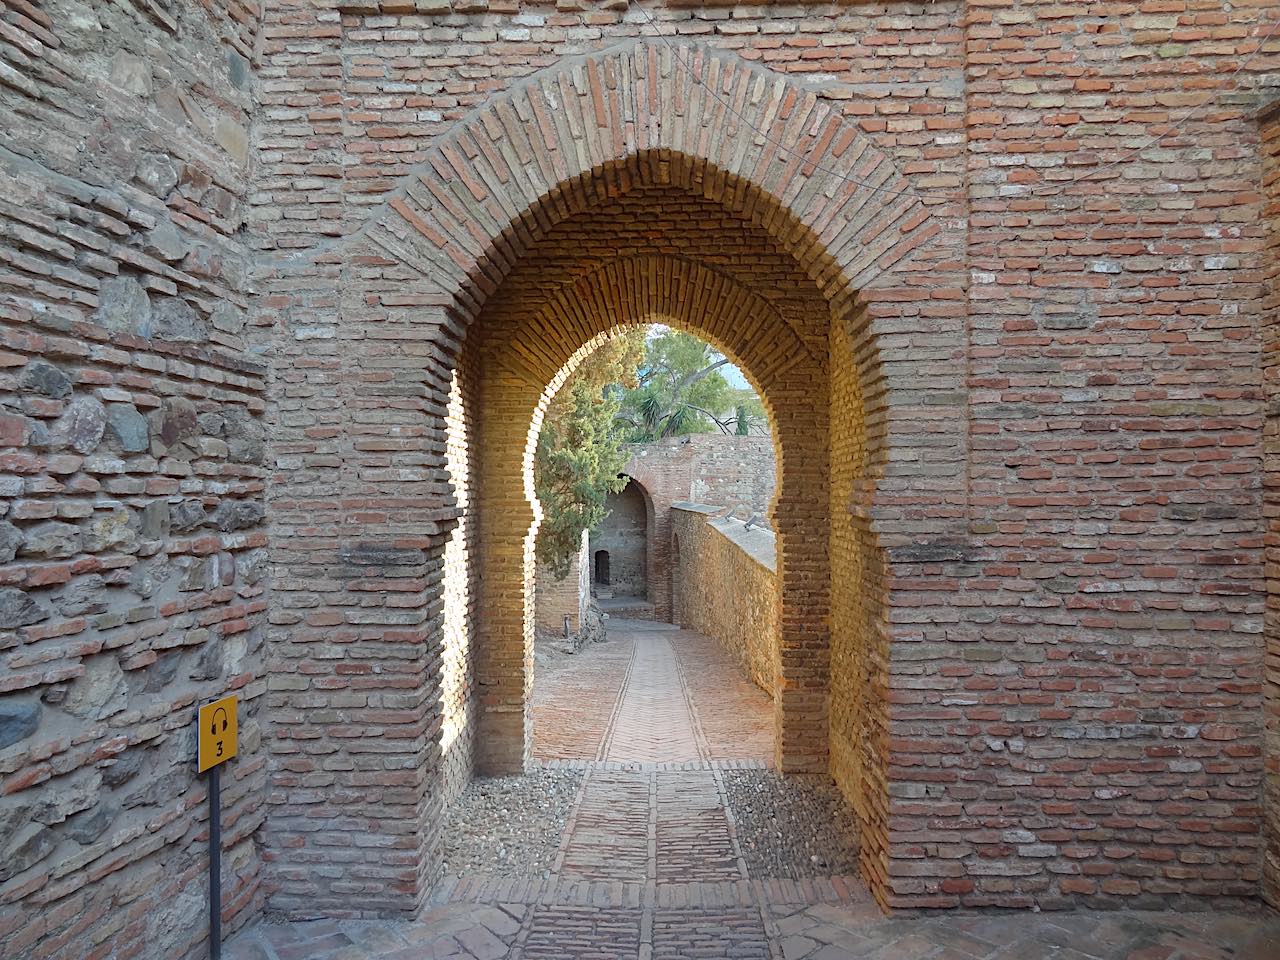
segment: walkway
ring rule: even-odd
[[[535,960],[679,960],[735,958],[766,960],[1090,960],[1252,960],[1280,956],[1280,920],[1274,913],[1207,913],[943,914],[884,918],[852,871],[856,853],[848,816],[824,778],[783,778],[767,769],[772,743],[772,711],[768,701],[706,637],[658,624],[613,620],[608,640],[576,656],[540,662],[533,707],[536,769],[525,777],[477,782],[457,803],[446,836],[446,859],[457,872],[440,881],[431,902],[416,921],[326,921],[258,926],[235,939],[224,955],[230,960]]]

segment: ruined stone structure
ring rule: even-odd
[[[407,913],[424,899],[436,873],[442,810],[475,770],[520,771],[528,751],[533,559],[532,440],[548,395],[601,340],[623,326],[662,321],[699,334],[733,357],[764,397],[777,438],[776,763],[785,770],[830,770],[858,813],[863,877],[884,907],[1139,905],[1280,894],[1277,824],[1280,629],[1264,547],[1273,530],[1277,296],[1277,126],[1266,107],[1280,63],[1274,3],[1038,4],[1019,0],[784,7],[421,0],[115,0],[5,0],[0,18],[0,492],[0,954],[39,958],[197,956],[203,934],[204,784],[191,765],[194,706],[225,691],[241,694],[242,750],[224,778],[224,917],[230,929],[269,909],[291,915]]]

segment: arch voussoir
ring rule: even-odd
[[[498,94],[437,139],[423,162],[359,233],[342,241],[370,252],[369,285],[342,291],[354,346],[376,354],[380,375],[430,417],[425,376],[406,372],[423,349],[435,350],[455,374],[468,460],[465,539],[454,553],[479,555],[474,580],[474,646],[478,650],[477,743],[494,768],[519,769],[527,758],[530,564],[537,513],[530,494],[531,436],[547,398],[578,361],[620,326],[661,319],[699,334],[741,362],[786,438],[776,457],[781,481],[773,512],[779,537],[779,763],[788,769],[826,769],[830,760],[846,792],[860,791],[870,874],[883,884],[890,804],[885,787],[888,750],[876,752],[888,727],[887,655],[857,660],[876,701],[845,708],[843,749],[827,751],[835,724],[829,679],[833,585],[861,594],[838,629],[888,643],[893,623],[885,611],[892,573],[877,550],[918,530],[930,507],[917,496],[914,529],[900,522],[905,509],[881,509],[885,489],[899,498],[918,467],[928,494],[963,484],[964,436],[931,429],[950,408],[945,396],[963,372],[959,335],[921,351],[909,336],[878,337],[917,308],[909,295],[930,283],[960,284],[956,266],[944,281],[916,263],[943,230],[930,205],[911,195],[891,156],[830,101],[733,53],[683,41],[646,40],[561,62]],[[640,257],[644,236],[620,253],[575,249],[573,265],[513,292],[511,279],[565,235],[585,236],[591,211],[638,197],[634,210],[676,194],[691,210],[734,231],[789,284],[786,295],[755,287],[727,253],[714,267],[696,261],[699,224],[685,225],[689,247]],[[849,463],[838,496],[825,486],[837,428]],[[850,562],[827,552],[838,511],[850,516],[841,542],[865,554]],[[390,542],[395,530],[356,519],[343,534]],[[888,390],[884,367],[922,384],[910,398]],[[379,491],[363,513],[393,518],[400,506]],[[424,589],[423,610],[441,602],[438,583]],[[838,371],[830,343],[846,339]],[[353,267],[342,278],[366,279]]]
[[[490,104],[455,129],[425,162],[432,175],[394,200],[380,223],[402,219],[402,235],[416,232],[422,245],[443,247],[468,277],[458,300],[472,314],[535,237],[591,202],[600,169],[628,169],[630,159],[652,149],[698,159],[702,194],[759,219],[821,284],[830,301],[849,301],[885,252],[894,248],[907,255],[918,247],[884,235],[899,230],[909,235],[921,226],[903,213],[921,201],[902,195],[906,183],[884,154],[825,101],[723,51],[649,41],[550,69]]]

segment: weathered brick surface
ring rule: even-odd
[[[778,672],[776,641],[778,595],[774,538],[768,530],[759,528],[747,531],[743,522],[729,518],[717,519],[717,513],[689,504],[678,504],[672,512],[672,547],[671,576],[675,622],[688,629],[710,636],[731,653],[749,677],[772,697],[776,697]]]
[[[970,312],[970,540],[963,555],[925,557],[892,572],[907,597],[953,592],[956,621],[946,631],[926,629],[911,653],[892,649],[896,709],[889,776],[902,845],[956,858],[950,865],[897,864],[894,889],[926,901],[1057,905],[1093,895],[1099,903],[1138,903],[1176,894],[1215,895],[1257,891],[1260,871],[1262,528],[1260,521],[1261,391],[1258,336],[1262,235],[1254,77],[1230,74],[1274,22],[1275,8],[1140,7],[1097,24],[1046,5],[1015,3],[967,9]],[[1116,164],[1079,183],[1068,182],[1099,161]],[[955,834],[956,846],[928,844],[941,833]],[[1130,152],[1157,133],[1160,146]]]
[[[144,744],[141,796],[85,847],[100,819],[21,814],[16,842],[34,863],[0,884],[0,944],[41,956],[110,956],[143,941],[168,958],[192,945],[157,941],[151,927],[190,932],[201,862],[185,731],[196,700],[237,685],[249,701],[230,814],[229,920],[254,906],[260,795],[272,813],[259,837],[272,905],[288,913],[409,911],[427,896],[443,806],[476,765],[515,770],[526,760],[532,617],[531,431],[547,389],[617,325],[664,321],[699,332],[738,359],[767,399],[778,439],[779,761],[795,769],[829,765],[860,815],[865,875],[883,905],[1120,905],[1256,893],[1262,888],[1267,751],[1263,716],[1265,607],[1264,370],[1270,371],[1274,256],[1268,252],[1257,77],[1278,67],[1275,48],[1246,61],[1276,19],[1274,3],[1177,1],[1108,7],[1020,2],[607,9],[579,3],[457,6],[340,0],[216,4],[7,0],[0,23],[3,136],[4,523],[4,726],[23,737],[0,752],[4,811],[105,779]],[[265,662],[256,651],[265,589],[255,574],[265,476],[258,425],[265,414],[273,447],[267,507],[273,579]],[[259,76],[249,172],[249,57]],[[124,800],[129,783],[91,795]],[[152,589],[150,567],[177,574]]]
[[[1280,396],[1280,367],[1277,349],[1280,345],[1280,97],[1269,102],[1260,115],[1263,195],[1265,204],[1266,244],[1263,261],[1262,346],[1262,373],[1267,416],[1264,429],[1265,489],[1264,513],[1267,525],[1267,607],[1265,623],[1266,643],[1263,668],[1266,776],[1264,796],[1265,838],[1263,894],[1272,905],[1280,908],[1280,594],[1280,582],[1276,576],[1277,549],[1280,545],[1277,474],[1280,469],[1280,411],[1276,406]]]
[[[590,563],[588,549],[588,535],[584,530],[581,547],[571,560],[569,571],[565,577],[557,579],[549,568],[539,566],[536,575],[535,598],[535,616],[538,629],[556,636],[564,635],[566,628],[571,636],[577,635],[587,615],[587,606],[590,602]]]
[[[266,370],[247,329],[249,254],[242,231],[249,178],[250,68],[257,11],[239,3],[139,2],[88,4],[59,0],[9,0],[0,9],[0,956],[21,960],[206,956],[207,785],[195,772],[193,732],[196,704],[225,693],[239,694],[242,755],[223,776],[223,898],[225,928],[235,930],[262,908],[260,854],[252,836],[264,817],[262,621],[268,604],[264,523]]]
[[[769,401],[779,439],[779,650],[783,763],[830,765],[862,818],[865,870],[881,902],[912,905],[1105,903],[1257,891],[1261,872],[1261,395],[1257,331],[1262,233],[1252,86],[1267,57],[1228,77],[1265,29],[1262,7],[1101,12],[1012,3],[928,7],[696,8],[656,12],[678,46],[638,37],[651,29],[640,11],[522,9],[518,15],[269,14],[264,67],[279,116],[263,154],[262,241],[283,251],[314,246],[316,231],[351,238],[281,262],[265,280],[300,337],[332,337],[349,373],[320,375],[386,414],[389,396],[429,417],[435,388],[457,367],[475,376],[475,515],[480,519],[473,557],[481,575],[475,636],[479,763],[511,770],[524,762],[527,720],[530,550],[536,513],[527,496],[528,429],[545,389],[614,325],[661,319],[701,332],[740,361]],[[354,496],[337,517],[353,539],[399,535],[385,519],[410,489],[374,482],[356,454],[338,458]],[[413,510],[438,503],[443,543],[453,506],[444,476],[423,475]],[[401,434],[387,456],[430,464],[430,440]],[[425,771],[414,812],[430,807],[430,749],[403,757]],[[1219,81],[1232,87],[1187,123],[1180,117]],[[676,56],[686,56],[718,94],[692,83]],[[1159,132],[1162,144],[1133,161],[1127,151]],[[430,625],[431,591],[423,593],[418,624]]]

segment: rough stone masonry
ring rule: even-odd
[[[444,810],[477,769],[517,772],[527,759],[535,506],[527,496],[532,443],[549,393],[618,327],[659,321],[694,331],[731,355],[762,392],[777,439],[776,763],[784,770],[830,770],[859,816],[862,874],[883,907],[1111,907],[1280,897],[1280,624],[1274,556],[1280,221],[1279,10],[1273,0],[742,4],[569,0],[1,0],[0,22],[0,955],[36,958],[195,958],[204,948],[205,788],[192,763],[195,706],[227,691],[241,695],[241,753],[224,777],[224,919],[231,930],[268,911],[294,916],[397,915],[424,902],[437,871]]]

